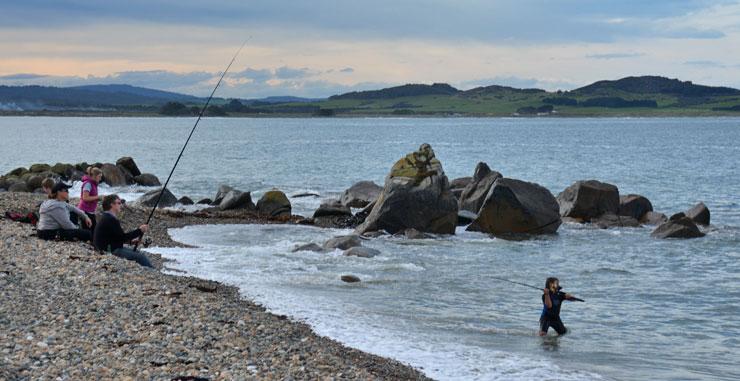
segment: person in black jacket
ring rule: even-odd
[[[122,201],[116,194],[104,196],[102,203],[103,213],[96,225],[93,237],[93,244],[98,250],[110,252],[114,255],[129,260],[133,260],[143,266],[149,267],[153,267],[147,257],[141,253],[125,247],[122,245],[142,236],[148,229],[148,225],[145,224],[134,230],[125,234],[116,215],[121,211],[122,205]]]
[[[560,287],[558,278],[551,277],[546,279],[545,286],[542,298],[543,304],[543,308],[540,319],[540,327],[539,336],[545,336],[550,328],[554,329],[558,335],[565,335],[568,331],[560,317],[560,311],[563,300],[580,300],[567,293],[562,292]]]

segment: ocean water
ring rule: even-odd
[[[394,162],[423,143],[431,143],[449,178],[471,175],[477,162],[484,161],[507,177],[537,182],[556,194],[576,180],[593,178],[616,184],[622,194],[638,193],[650,198],[656,210],[670,215],[703,200],[712,211],[712,225],[706,237],[694,240],[654,240],[648,227],[602,230],[564,223],[556,236],[513,242],[459,230],[457,235],[415,241],[386,237],[363,242],[383,253],[374,259],[344,257],[339,253],[290,253],[296,243],[320,242],[348,231],[298,226],[247,225],[193,226],[170,231],[174,238],[199,247],[192,249],[153,249],[176,261],[170,266],[200,276],[239,286],[245,295],[272,310],[309,323],[318,332],[354,347],[404,361],[439,379],[469,380],[594,379],[734,380],[740,377],[740,245],[740,118],[600,119],[212,119],[203,119],[170,184],[176,196],[211,197],[222,182],[253,192],[254,198],[275,186],[290,195],[308,191],[319,193],[319,198],[293,198],[294,213],[310,215],[322,198],[336,196],[356,181],[372,180],[380,184]],[[142,170],[165,178],[194,121],[189,118],[0,118],[0,173],[36,162],[112,161],[123,155],[133,156]],[[563,337],[536,337],[541,301],[538,291],[492,279],[501,277],[542,287],[547,276],[558,276],[564,289],[586,299],[586,303],[567,303],[560,314],[571,332]],[[338,279],[342,274],[355,274],[364,282],[346,285]],[[117,189],[133,199],[143,189]]]

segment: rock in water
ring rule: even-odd
[[[514,179],[499,178],[494,183],[480,210],[478,217],[468,228],[469,231],[478,231],[496,235],[523,234],[548,234],[556,232],[561,223],[558,204],[553,195],[545,188],[537,184]]]
[[[321,246],[315,243],[310,243],[306,244],[298,245],[291,250],[291,252],[307,251],[316,252],[323,252],[324,248]]]
[[[51,170],[51,166],[47,164],[34,164],[30,166],[29,171],[33,173],[39,173],[49,171]]]
[[[340,201],[345,206],[356,208],[363,208],[376,200],[383,188],[371,181],[361,181],[354,184],[342,194]]]
[[[619,202],[618,215],[625,216],[629,216],[639,221],[646,213],[653,211],[653,207],[650,201],[644,196],[633,194],[619,197]]]
[[[326,241],[323,246],[326,249],[330,250],[335,249],[346,250],[352,247],[361,246],[361,240],[359,236],[355,235],[346,235],[332,238]]]
[[[216,195],[214,199],[213,200],[212,205],[219,205],[226,195],[226,194],[235,189],[233,187],[226,185],[220,185]]]
[[[161,184],[159,180],[155,175],[149,173],[145,173],[133,177],[133,181],[138,184],[144,186],[160,186]]]
[[[155,204],[162,188],[152,190],[146,193],[137,200],[137,204],[149,207],[153,207]],[[176,197],[167,189],[165,189],[159,202],[158,207],[167,207],[174,206],[178,201]]]
[[[257,210],[261,215],[273,217],[291,216],[291,204],[288,198],[283,192],[276,189],[266,192],[258,201],[256,206]]]
[[[503,176],[499,172],[493,171],[489,168],[487,164],[483,162],[479,162],[476,167],[474,175],[471,182],[467,185],[460,196],[459,209],[469,211],[476,214],[478,213],[486,198],[490,189],[495,181]]]
[[[337,227],[337,228],[353,226],[353,218],[351,212],[350,207],[342,204],[339,200],[333,199],[328,199],[323,201],[313,215],[313,221],[316,226],[327,227]]]
[[[205,198],[198,201],[197,204],[202,205],[208,205],[212,204],[212,200],[208,198]]]
[[[605,229],[615,227],[639,227],[640,225],[639,221],[631,216],[621,215],[617,215],[609,213],[604,214],[591,220],[591,222],[600,228]]]
[[[703,203],[702,201],[684,213],[685,215],[691,219],[696,223],[701,225],[705,225],[705,226],[710,224],[710,212],[707,206]]]
[[[192,199],[186,196],[182,196],[177,202],[183,205],[193,205],[194,203]]]
[[[354,256],[364,258],[371,258],[376,256],[380,254],[380,251],[371,248],[363,247],[351,247],[343,252],[343,256]]]
[[[339,278],[343,281],[349,283],[353,283],[360,282],[360,278],[356,276],[352,275],[343,275]]]
[[[429,232],[439,234],[454,234],[456,225],[458,208],[457,201],[450,191],[448,181],[441,164],[428,144],[423,144],[418,150],[409,154],[395,163],[385,181],[385,185],[372,210],[363,223],[355,230],[359,235],[370,231],[385,230],[392,234],[411,228],[424,232]]]
[[[652,237],[659,238],[694,238],[703,237],[705,234],[701,232],[692,219],[685,216],[672,216],[670,220],[658,226],[651,234]]]
[[[669,220],[666,215],[662,213],[654,212],[647,212],[640,220],[641,223],[648,225],[659,225]]]
[[[69,164],[60,163],[56,163],[55,165],[51,167],[50,171],[58,175],[66,178],[71,171],[75,169],[73,165]]]
[[[132,157],[121,157],[116,161],[116,165],[123,168],[130,173],[133,178],[142,174],[134,161]]]
[[[243,209],[254,210],[256,206],[252,203],[250,192],[243,192],[236,190],[231,190],[225,195],[219,204],[218,208],[223,211],[226,210],[239,209]]]
[[[619,207],[619,195],[618,188],[611,184],[604,183],[594,180],[578,181],[567,188],[557,196],[557,200],[561,216],[579,219],[587,222],[594,218],[598,217],[605,213],[617,214]]]
[[[458,218],[457,225],[459,226],[463,226],[471,224],[478,216],[477,214],[466,210],[460,210],[458,213]]]
[[[109,185],[114,187],[123,186],[127,185],[126,177],[122,170],[113,164],[107,163],[102,165],[101,169],[103,173],[103,182]]]

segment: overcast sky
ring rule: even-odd
[[[371,0],[251,1],[131,0],[118,2],[87,0],[24,0],[2,5],[0,13],[0,84],[13,85],[31,84],[65,86],[104,83],[122,83],[200,95],[208,95],[218,75],[244,40],[249,39],[219,95],[226,97],[255,98],[273,95],[323,97],[342,92],[410,83],[446,82],[460,88],[494,84],[567,90],[601,79],[615,79],[630,75],[661,75],[705,84],[740,87],[740,0],[727,1],[681,0],[530,0],[509,1],[491,0]]]

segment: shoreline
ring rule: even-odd
[[[207,380],[250,379],[393,379],[424,380],[429,379],[418,370],[398,361],[352,349],[329,338],[319,336],[305,323],[291,321],[286,316],[270,314],[263,307],[240,296],[237,287],[189,276],[177,276],[162,273],[163,261],[159,255],[147,253],[159,270],[145,269],[134,262],[96,253],[89,245],[77,242],[44,241],[31,236],[32,226],[1,218],[0,223],[0,293],[3,301],[0,306],[0,378],[9,380],[113,378],[170,380],[179,377],[200,377]],[[158,211],[148,235],[157,247],[183,247],[166,233],[168,228],[199,224],[242,223],[271,223],[235,213],[231,215],[202,217]],[[30,211],[44,195],[0,192],[0,210]],[[140,223],[145,211],[127,206],[121,216],[125,230]]]
[[[603,114],[595,113],[591,114],[585,113],[542,115],[481,114],[466,114],[442,113],[398,115],[388,114],[338,114],[331,117],[289,113],[285,114],[251,114],[220,116],[204,116],[209,119],[365,119],[369,118],[386,119],[433,119],[440,118],[459,119],[464,118],[487,119],[582,119],[597,118],[601,119],[616,118],[645,118],[658,119],[681,118],[740,118],[740,112],[734,111],[719,112],[714,110],[713,112],[678,112],[674,114],[652,113],[625,113]],[[4,117],[89,118],[168,118],[191,119],[197,118],[197,116],[172,116],[153,113],[111,113],[77,112],[56,113],[52,112],[26,113],[0,112],[0,118]]]

